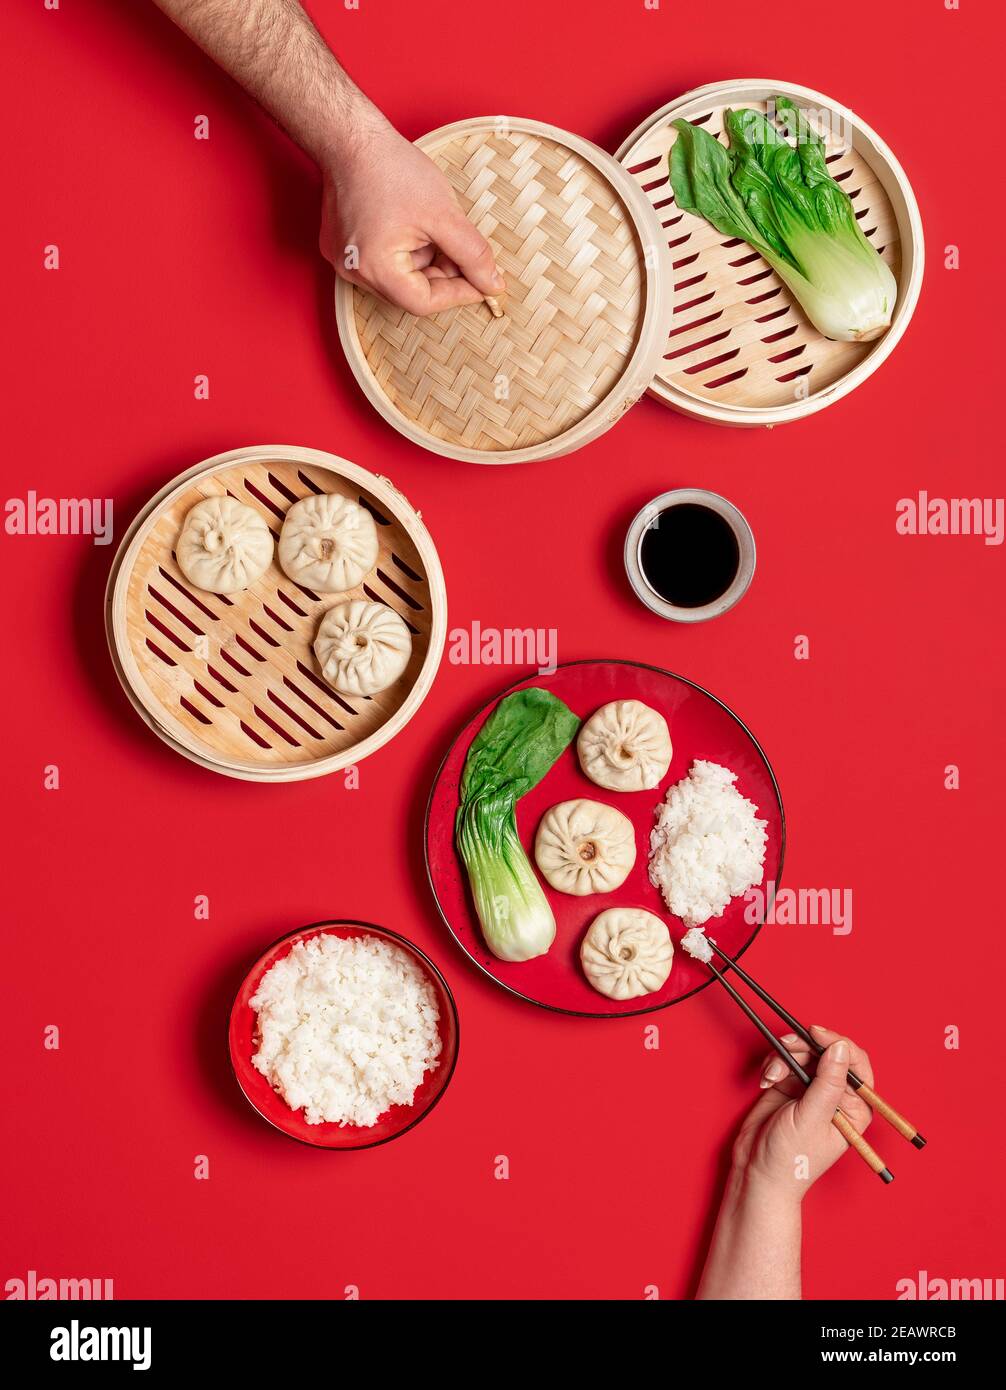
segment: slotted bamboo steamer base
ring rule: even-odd
[[[917,204],[904,170],[882,140],[851,111],[811,89],[760,79],[717,83],[689,92],[649,118],[624,143],[616,155],[649,199],[662,225],[673,263],[675,297],[662,358],[649,392],[674,408],[696,418],[732,425],[772,425],[805,417],[840,399],[868,378],[895,348],[915,310],[923,275],[924,239]],[[791,293],[758,253],[742,242],[726,239],[705,221],[675,207],[668,171],[668,155],[676,135],[671,122],[680,117],[700,124],[713,135],[721,134],[724,109],[746,106],[764,110],[770,98],[784,94],[805,109],[825,139],[830,173],[848,193],[864,232],[891,266],[900,287],[891,329],[872,344],[830,342],[811,326]]]
[[[106,593],[106,628],[114,667],[135,709],[162,740],[200,766],[247,781],[294,781],[339,771],[382,747],[407,723],[427,695],[441,658],[446,632],[446,593],[437,551],[418,513],[391,483],[346,460],[317,450],[279,445],[235,450],[199,464],[164,488],[137,517],[119,546]],[[229,494],[260,512],[277,539],[285,512],[295,499],[321,492],[339,492],[364,504],[376,520],[380,549],[377,563],[358,587],[343,594],[315,594],[288,580],[275,557],[265,575],[247,590],[224,596],[197,589],[179,570],[173,552],[186,512],[203,497]],[[367,699],[340,695],[323,680],[312,647],[323,614],[335,604],[357,597],[388,604],[409,624],[413,645],[409,666],[396,685]]]
[[[336,313],[342,343],[353,372],[375,408],[409,440],[448,457],[484,463],[524,462],[563,455],[604,433],[650,387],[672,306],[671,259],[645,191],[610,155],[577,136],[528,119],[484,117],[436,129],[416,142],[445,171],[462,207],[488,239],[507,282],[500,319],[483,303],[419,319],[345,282],[336,284]]]

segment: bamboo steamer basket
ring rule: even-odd
[[[152,499],[133,522],[119,546],[106,589],[105,624],[113,665],[125,692],[142,719],[168,746],[202,767],[237,779],[261,782],[299,781],[335,772],[359,762],[390,741],[416,712],[432,685],[446,638],[446,589],[436,549],[419,514],[391,482],[337,456],[313,449],[281,445],[238,449],[211,458],[177,477]],[[198,590],[178,569],[173,550],[187,511],[203,497],[229,494],[259,511],[277,539],[286,509],[297,499],[319,492],[340,492],[367,506],[376,521],[380,548],[377,563],[358,587],[344,594],[314,594],[289,580],[274,557],[267,572],[251,588],[228,596]],[[322,679],[312,645],[323,613],[348,598],[363,598],[390,605],[409,624],[413,645],[409,666],[396,685],[369,698],[341,696]]]
[[[768,426],[804,418],[842,398],[868,378],[892,352],[908,326],[918,300],[924,268],[924,239],[917,202],[904,170],[881,138],[854,113],[821,93],[785,82],[754,79],[720,82],[690,91],[645,120],[625,141],[616,155],[649,199],[663,226],[673,263],[675,297],[663,359],[649,390],[651,395],[693,418],[734,426]],[[871,344],[829,342],[810,325],[793,296],[760,255],[742,242],[728,240],[702,219],[675,208],[666,161],[676,135],[671,122],[680,117],[702,124],[712,135],[721,133],[724,108],[746,106],[762,109],[774,95],[789,96],[825,138],[830,172],[849,194],[863,230],[891,266],[900,288],[890,330]]]
[[[662,355],[673,290],[670,256],[646,192],[615,159],[584,139],[547,124],[509,117],[482,117],[439,128],[416,142],[446,173],[464,210],[488,239],[507,282],[500,319],[483,303],[419,319],[342,280],[336,286],[336,318],[346,357],[365,394],[380,414],[412,442],[452,459],[493,464],[526,462],[560,456],[584,445],[610,428],[648,389]]]

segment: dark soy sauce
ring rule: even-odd
[[[740,557],[738,542],[731,526],[719,513],[705,506],[693,503],[681,503],[662,510],[642,535],[639,555],[641,568],[648,584],[665,601],[677,607],[696,608],[712,603],[726,592],[737,575]]]

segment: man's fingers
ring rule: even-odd
[[[437,249],[435,245],[431,243],[410,252],[412,270],[423,270],[429,278],[456,277],[461,273],[456,263]]]
[[[814,1121],[830,1123],[833,1114],[846,1096],[846,1074],[850,1064],[850,1049],[847,1040],[839,1038],[828,1047],[818,1060],[816,1072],[810,1085],[797,1103],[798,1115]]]
[[[344,278],[371,290],[390,303],[418,316],[427,315],[460,306],[477,303],[483,298],[483,292],[466,277],[452,259],[431,243],[411,251],[400,251],[383,264],[363,263],[358,270],[344,273]]]
[[[337,267],[343,278],[370,289],[389,302],[418,316],[476,303],[486,295],[500,294],[505,287],[504,279],[498,274],[490,245],[458,207],[443,211],[424,232],[431,240],[411,250],[402,249],[384,257],[371,254],[353,271]]]
[[[498,294],[505,289],[505,281],[497,269],[494,256],[490,245],[470,220],[458,209],[448,211],[427,232],[446,256],[455,262],[461,274],[483,294]]]
[[[426,268],[425,272],[430,279],[447,277],[451,278],[458,277],[461,273],[457,264],[441,252],[437,252],[432,264]]]
[[[429,306],[426,312],[435,313],[450,308],[480,302],[483,297],[482,293],[465,278],[461,276],[445,276],[428,280]]]
[[[438,252],[431,264],[423,268],[423,272],[429,280],[441,278],[456,278],[460,276],[460,271],[456,264],[443,254]]]
[[[849,1046],[850,1057],[849,1068],[856,1072],[860,1079],[872,1088],[874,1083],[873,1069],[868,1054],[852,1040],[834,1031],[819,1025],[811,1025],[810,1031],[818,1042],[826,1047],[843,1037]]]
[[[415,270],[407,273],[383,277],[375,283],[374,288],[383,298],[417,316],[423,316],[463,305],[479,302],[483,296],[464,277],[430,277],[427,270]]]

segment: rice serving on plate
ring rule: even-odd
[[[692,928],[716,916],[721,916],[729,901],[763,880],[767,822],[756,817],[758,808],[735,789],[736,774],[716,763],[695,760],[688,776],[669,789],[664,802],[657,807],[657,822],[651,834],[649,873],[651,882],[661,891],[669,910]]]
[[[251,1060],[293,1110],[303,1108],[306,1122],[371,1127],[393,1104],[410,1105],[426,1071],[436,1069],[442,1045],[438,1029],[439,1011],[433,985],[415,960],[401,949],[374,936],[346,938],[325,934],[298,943],[267,971],[249,1005],[258,1014],[257,1039],[260,1047]]]

